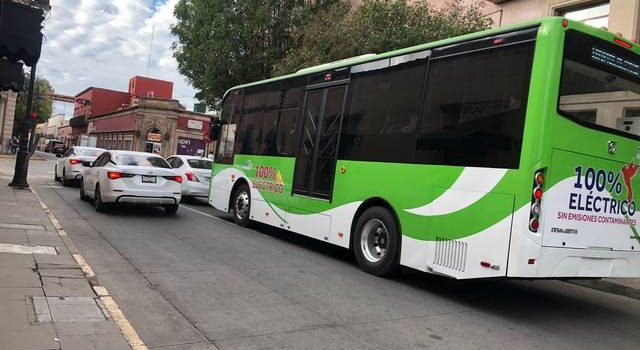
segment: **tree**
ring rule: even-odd
[[[276,63],[280,62],[288,51],[299,46],[299,36],[295,35],[296,30],[303,27],[313,16],[339,0],[180,0],[173,11],[178,21],[171,29],[177,40],[172,46],[178,65],[178,69],[199,92],[195,96],[213,109],[218,108],[224,92],[229,88],[238,84],[266,78],[270,76]]]
[[[479,2],[473,2],[467,6],[460,0],[453,0],[440,9],[435,9],[426,1],[388,0],[368,0],[353,8],[350,3],[340,2],[326,9],[298,31],[296,39],[301,46],[290,49],[284,59],[274,67],[274,75],[286,74],[301,68],[369,53],[379,53],[420,44],[477,31],[489,28],[492,23],[490,19],[483,17],[481,11],[483,5]]]
[[[38,119],[31,119],[32,122],[39,123],[46,121],[51,116],[53,108],[53,101],[45,96],[47,92],[55,92],[47,79],[39,76],[36,76],[34,87],[33,106],[33,113],[36,113]],[[22,128],[30,126],[24,121],[27,105],[27,98],[29,86],[29,75],[28,72],[25,76],[25,81],[24,90],[19,93],[16,103],[16,107],[14,121],[14,134],[20,134]]]

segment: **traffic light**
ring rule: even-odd
[[[31,114],[31,118],[34,120],[37,120],[39,117],[37,113],[36,112],[32,112]]]

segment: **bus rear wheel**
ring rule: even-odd
[[[368,273],[378,276],[389,276],[395,274],[398,270],[400,235],[397,223],[392,213],[384,207],[372,207],[365,210],[359,217],[355,228],[353,244],[354,252],[357,261],[362,270]]]
[[[250,216],[251,194],[248,185],[243,184],[238,187],[234,193],[232,202],[231,213],[233,217],[235,223],[240,226],[245,227],[249,226],[250,222]]]

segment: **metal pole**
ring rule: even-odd
[[[20,188],[25,188],[29,187],[27,180],[29,161],[29,149],[30,143],[28,139],[29,133],[32,128],[29,124],[32,123],[31,116],[32,112],[33,94],[35,86],[36,68],[35,62],[31,68],[30,78],[30,82],[27,99],[27,104],[25,114],[23,121],[23,126],[19,141],[19,148],[17,154],[13,179],[9,186]]]

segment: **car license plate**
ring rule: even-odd
[[[144,176],[143,174],[142,178],[142,182],[145,183],[156,183],[156,176]]]

